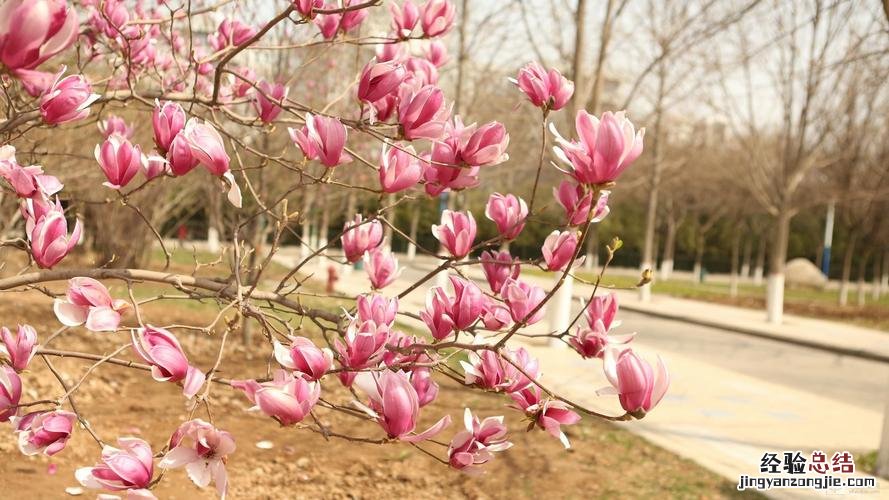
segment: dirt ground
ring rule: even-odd
[[[482,416],[505,415],[515,447],[498,455],[481,478],[455,472],[406,444],[370,445],[325,438],[302,427],[282,428],[268,417],[245,411],[250,405],[245,397],[226,386],[216,386],[212,392],[214,425],[234,434],[238,448],[229,458],[230,499],[388,498],[644,498],[648,497],[721,498],[737,496],[734,486],[694,464],[650,444],[613,424],[587,420],[566,430],[574,447],[568,452],[557,441],[541,431],[525,432],[527,424],[502,395],[471,392],[441,379],[442,388],[438,400],[422,410],[424,428],[448,412],[456,422],[440,436],[447,442],[460,424],[463,407],[468,406]],[[106,364],[98,368],[76,393],[76,403],[104,441],[113,442],[117,436],[140,436],[159,451],[187,414],[179,386],[152,381],[148,373]],[[95,464],[101,450],[83,429],[77,428],[65,451],[53,457],[25,457],[18,452],[10,425],[0,423],[0,497],[15,499],[54,499],[66,497],[65,487],[78,486],[73,475],[76,468]],[[3,326],[25,321],[35,327],[43,340],[60,326],[52,313],[51,299],[34,292],[0,294],[0,316]],[[267,370],[269,348],[261,349],[260,338],[248,350],[235,339],[226,350],[223,377],[245,378],[263,375]],[[72,328],[53,341],[51,348],[108,353],[129,341],[124,333],[100,334]],[[214,488],[200,490],[189,481],[181,468],[168,472],[154,491],[160,499],[215,499]],[[145,321],[160,324],[207,322],[213,311],[206,308],[174,307],[169,303],[144,307]],[[25,401],[58,397],[61,393],[39,356],[23,376]],[[179,335],[192,362],[206,370],[215,358],[218,340],[183,331]],[[373,438],[383,437],[378,426],[345,418],[340,414],[317,408],[317,415],[335,431]],[[89,368],[90,361],[56,358],[51,360],[72,384]],[[322,396],[344,404],[352,398],[334,378],[323,382]],[[447,457],[444,446],[426,443],[425,447],[441,458]],[[265,440],[273,442],[272,449],[259,449],[255,443]],[[86,489],[81,497],[94,498],[96,493]],[[120,296],[123,288],[118,282],[113,289]],[[123,324],[135,322],[130,315]],[[118,357],[132,358],[128,351]]]

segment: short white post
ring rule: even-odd
[[[548,311],[548,320],[550,332],[561,333],[565,331],[569,326],[571,319],[571,308],[572,302],[574,277],[569,274],[565,279],[562,285],[556,292],[547,305]],[[562,348],[567,347],[565,343],[558,339],[553,338],[549,340],[549,347]],[[557,274],[554,285],[557,284],[562,274]]]

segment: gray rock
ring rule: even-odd
[[[809,287],[822,289],[827,285],[828,281],[821,271],[810,260],[803,258],[798,258],[788,261],[785,267],[785,282],[788,286],[803,287]]]

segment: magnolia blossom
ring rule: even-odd
[[[198,159],[193,155],[187,139],[184,134],[180,133],[173,138],[167,156],[167,160],[169,163],[171,173],[175,176],[181,176],[188,173],[198,165]]]
[[[149,326],[142,328],[135,329],[131,332],[133,348],[136,354],[151,366],[152,379],[163,382],[183,383],[183,394],[188,398],[193,398],[205,381],[206,377],[203,372],[189,363],[180,343],[174,334],[165,329]]]
[[[437,40],[430,43],[425,53],[426,59],[434,65],[439,68],[445,65],[448,61],[447,48],[443,42]]]
[[[478,351],[473,351],[468,354],[468,361],[460,361],[465,373],[465,383],[477,385],[482,388],[510,393],[518,391],[526,387],[539,377],[539,361],[531,356],[523,346],[515,350],[505,348],[502,355],[492,350],[486,349]],[[524,372],[519,371],[516,365],[520,366]],[[508,358],[508,362],[504,357]]]
[[[219,24],[216,34],[210,37],[210,44],[216,52],[231,46],[239,46],[248,42],[257,32],[254,28],[243,23],[238,20],[226,19]]]
[[[420,11],[416,4],[411,0],[404,0],[402,7],[395,2],[390,3],[389,7],[392,18],[392,28],[397,37],[404,39],[410,37],[412,31],[419,21]]]
[[[5,0],[0,6],[0,62],[7,68],[15,73],[19,70],[29,70],[35,68],[43,62],[71,46],[77,38],[79,23],[77,12],[64,1],[54,0]]]
[[[5,327],[0,328],[0,340],[2,340],[2,344],[0,344],[0,356],[4,357],[15,371],[20,372],[24,371],[28,366],[31,360],[36,353],[38,347],[37,342],[37,334],[33,327],[26,325],[19,325],[15,335],[12,334],[10,330]]]
[[[56,125],[80,120],[86,118],[90,114],[89,106],[101,96],[92,92],[91,86],[82,75],[71,75],[61,79],[67,68],[63,67],[57,75],[54,82],[41,99],[40,106],[40,112],[43,119],[47,124]]]
[[[622,407],[625,411],[640,418],[656,406],[661,400],[669,387],[670,376],[662,359],[659,355],[656,369],[630,349],[607,348],[603,357],[605,375],[613,387],[599,391],[599,394],[617,393]]]
[[[561,137],[551,124],[551,128],[560,146],[553,147],[556,156],[570,167],[570,173],[580,184],[601,185],[616,181],[622,172],[642,153],[644,128],[636,132],[633,125],[626,117],[624,112],[613,113],[605,112],[600,120],[585,111],[579,110],[576,119],[576,129],[580,140],[570,142]]]
[[[430,428],[418,434],[412,434],[415,430],[419,416],[419,399],[416,391],[405,373],[386,371],[380,372],[362,372],[357,376],[355,381],[357,386],[368,395],[370,402],[369,414],[378,422],[389,437],[409,442],[417,442],[432,438],[443,430],[450,422],[450,416],[446,415]]]
[[[592,203],[593,191],[587,189],[582,185],[563,180],[558,187],[553,187],[553,194],[557,201],[564,208],[568,226],[579,226],[585,224],[589,216]],[[597,223],[604,219],[610,212],[608,205],[609,191],[602,191],[597,201],[590,222]]]
[[[273,373],[273,380],[260,383],[254,380],[248,380],[232,381],[232,387],[243,391],[249,400],[255,405],[251,410],[258,410],[277,421],[283,426],[290,426],[303,420],[310,412],[320,397],[320,384],[316,382],[310,382],[301,377],[290,374],[284,370],[278,369]]]
[[[307,113],[305,117],[305,126],[300,129],[288,128],[291,139],[300,149],[307,159],[319,161],[327,167],[333,167],[352,161],[352,157],[344,151],[348,134],[346,127],[335,117],[318,116]]]
[[[160,152],[165,153],[170,151],[174,139],[184,127],[186,122],[186,114],[180,104],[169,101],[161,103],[156,100],[152,116],[152,123],[154,134],[154,142]]]
[[[254,87],[254,83],[257,77],[255,72],[253,69],[246,67],[241,67],[239,68],[233,69],[233,82],[232,87],[233,97],[242,98],[246,96]]]
[[[265,81],[258,83],[253,104],[258,116],[263,123],[272,123],[280,114],[282,109],[278,103],[286,100],[290,89],[281,83],[272,84]]]
[[[141,169],[147,168],[147,158],[143,155],[140,145],[133,146],[124,136],[112,135],[100,145],[95,145],[94,154],[108,181],[102,184],[112,189],[118,190],[127,185]]]
[[[409,86],[414,88],[418,88],[429,85],[437,85],[439,81],[439,75],[438,68],[426,59],[421,57],[411,56],[407,56],[404,63],[407,74],[402,88]]]
[[[93,467],[78,468],[75,472],[75,477],[85,488],[113,491],[126,491],[141,494],[141,498],[155,498],[147,489],[151,482],[153,474],[153,453],[148,443],[141,439],[133,437],[122,437],[117,440],[120,449],[107,445],[103,446],[101,458],[102,462]]]
[[[493,453],[508,450],[513,444],[507,440],[507,430],[503,416],[488,417],[480,421],[478,417],[473,415],[470,409],[466,408],[464,414],[464,429],[454,435],[448,448],[448,460],[451,467],[471,474],[480,473],[479,467],[493,459]]]
[[[528,207],[524,200],[512,194],[503,195],[499,193],[492,193],[489,198],[486,207],[485,213],[486,217],[495,223],[501,236],[507,241],[515,239],[521,232],[524,228],[528,213]]]
[[[324,0],[293,0],[293,5],[299,14],[305,18],[314,18],[314,10],[321,9],[324,5]]]
[[[382,243],[383,233],[382,223],[376,219],[365,222],[361,214],[356,214],[352,220],[345,223],[344,230],[341,237],[341,242],[344,253],[348,262],[353,263],[360,259],[366,251],[373,250]]]
[[[581,263],[583,258],[579,259],[574,259],[579,241],[578,234],[575,230],[563,231],[554,230],[546,239],[542,248],[543,256],[549,271],[555,271],[564,270],[571,263],[573,267]]]
[[[131,305],[124,300],[120,299],[113,299],[105,286],[95,279],[84,277],[78,277],[69,280],[65,300],[55,299],[53,308],[58,321],[67,326],[78,326],[84,324],[87,329],[94,332],[109,331],[115,331],[120,324],[121,316]]]
[[[340,362],[344,368],[356,370],[365,368],[379,364],[384,354],[384,349],[390,333],[390,327],[385,324],[378,324],[371,321],[356,322],[350,324],[342,338],[334,339],[334,346]],[[341,371],[338,375],[344,386],[351,386],[354,381],[357,371]]]
[[[588,324],[592,329],[600,321],[607,332],[621,325],[621,321],[615,319],[619,308],[618,298],[614,291],[608,294],[595,296],[584,308],[584,316]]]
[[[380,160],[379,176],[381,187],[385,193],[394,193],[402,191],[416,185],[422,176],[423,169],[415,151],[412,146],[389,147],[384,145]]]
[[[405,76],[405,68],[400,64],[392,61],[382,62],[371,60],[363,69],[360,77],[357,95],[358,99],[367,103],[372,103],[381,99],[387,95],[394,93],[401,84]]]
[[[82,224],[78,219],[70,236],[68,234],[68,224],[58,198],[55,203],[43,200],[29,199],[24,201],[23,210],[26,220],[26,232],[30,245],[32,256],[39,267],[48,269],[53,267],[71,252],[82,236]]]
[[[447,337],[456,330],[454,321],[451,317],[451,300],[442,287],[433,287],[427,292],[425,309],[420,312],[420,318],[428,327],[433,337],[437,340],[441,340]]]
[[[22,384],[19,376],[12,367],[4,365],[0,365],[0,422],[7,422],[18,413],[18,405],[20,401],[22,392]]]
[[[427,355],[421,350],[415,350],[407,349],[420,342],[417,337],[418,336],[405,334],[403,331],[395,330],[390,333],[386,342],[385,351],[382,358],[382,364],[389,367],[399,367],[400,365],[413,364],[418,362],[422,359],[429,359]]]
[[[461,149],[460,156],[466,164],[474,166],[487,166],[499,164],[507,160],[508,156],[505,152],[509,142],[509,136],[504,127],[501,123],[494,121],[477,128],[469,137]]]
[[[519,275],[521,267],[519,263],[505,250],[497,252],[487,250],[481,253],[480,259],[483,272],[492,292],[499,294],[505,282],[509,279],[517,279]]]
[[[613,346],[617,347],[629,343],[633,338],[635,334],[617,335],[609,335],[607,330],[602,322],[597,320],[592,327],[578,327],[573,336],[568,341],[583,358],[602,358],[607,348]]]
[[[562,401],[549,399],[542,400],[540,387],[533,385],[520,391],[509,394],[516,404],[516,408],[524,412],[538,426],[560,441],[566,449],[570,448],[570,444],[565,434],[561,429],[561,425],[571,425],[580,421],[581,417]]]
[[[514,81],[522,92],[526,95],[532,104],[545,110],[559,110],[567,104],[574,92],[574,83],[566,78],[556,69],[545,70],[540,64],[533,62],[523,67]]]
[[[156,154],[152,154],[147,157],[143,166],[144,168],[143,172],[148,180],[153,179],[157,177],[171,173],[170,163],[164,158]]]
[[[402,272],[398,267],[398,261],[391,252],[377,248],[370,251],[365,252],[363,260],[365,269],[369,277],[372,287],[378,290],[383,288],[394,282]]]
[[[394,297],[390,299],[378,294],[368,294],[366,295],[359,295],[356,300],[357,304],[357,317],[360,322],[371,321],[377,324],[393,326],[399,305],[398,298]]]
[[[319,28],[324,38],[328,40],[332,39],[341,31],[347,33],[356,29],[368,17],[368,10],[365,8],[349,10],[341,13],[319,15],[315,17],[314,22]],[[346,0],[340,5],[345,8],[362,4],[363,0]],[[341,7],[338,3],[328,5],[329,9],[337,8]]]
[[[311,340],[305,337],[289,337],[291,343],[289,349],[276,340],[273,341],[274,355],[279,364],[286,368],[299,373],[304,378],[310,381],[315,381],[321,379],[331,367],[333,363],[333,356],[330,349],[317,347]]]
[[[527,325],[534,324],[544,317],[545,307],[536,308],[546,297],[546,292],[538,286],[532,285],[520,280],[510,278],[505,281],[500,292],[510,310],[513,321]],[[538,310],[532,314],[530,313],[536,309]]]
[[[441,217],[441,224],[432,226],[432,232],[446,250],[455,258],[460,259],[468,255],[472,247],[473,242],[475,238],[477,229],[475,220],[470,211],[462,212],[457,212],[449,210],[443,210]]]
[[[432,372],[430,368],[426,367],[416,367],[412,369],[409,377],[411,385],[417,393],[419,407],[424,407],[435,400],[439,391],[439,387],[437,383],[432,380]]]
[[[242,204],[241,192],[229,169],[230,157],[226,151],[222,138],[217,130],[208,123],[192,118],[187,121],[182,133],[187,141],[193,157],[213,175],[221,177],[231,186],[228,195],[229,201],[236,207],[240,208]]]
[[[422,7],[421,27],[426,36],[431,38],[441,36],[447,33],[453,26],[456,13],[456,8],[450,0],[428,0]]]
[[[234,452],[236,448],[233,436],[229,433],[218,429],[211,424],[200,419],[193,419],[184,423],[175,431],[170,440],[169,450],[157,465],[164,469],[185,467],[189,477],[197,486],[202,488],[208,486],[211,480],[215,482],[216,488],[221,498],[225,498],[227,491],[227,475],[225,467],[225,457]]]
[[[426,85],[418,89],[413,89],[406,86],[400,91],[398,106],[398,119],[403,137],[408,140],[427,139],[434,140],[439,138],[443,134],[449,111],[444,105],[444,96],[441,89],[433,85]]]
[[[481,318],[487,330],[498,331],[511,324],[512,320],[509,308],[500,302],[487,296],[483,307]]]
[[[41,197],[46,199],[59,192],[64,187],[55,176],[44,174],[42,167],[36,165],[25,167],[19,165],[15,158],[15,148],[10,145],[0,146],[0,175],[10,186],[18,197],[25,198]]]
[[[61,410],[42,412],[33,412],[15,420],[15,424],[19,449],[24,455],[34,455],[42,453],[47,456],[55,455],[64,449],[73,430],[74,422],[78,419],[75,413]]]
[[[450,276],[449,279],[456,295],[450,301],[450,312],[449,316],[453,319],[455,328],[461,330],[465,330],[472,326],[481,315],[484,304],[484,295],[480,288],[473,282],[456,276]]]
[[[133,128],[128,125],[124,119],[114,115],[110,115],[104,120],[99,121],[97,124],[99,130],[106,139],[115,134],[128,139],[131,138],[134,132]]]

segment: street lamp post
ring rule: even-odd
[[[828,207],[825,224],[823,252],[822,257],[822,273],[829,278],[831,251],[835,213],[835,201],[831,201]]]

